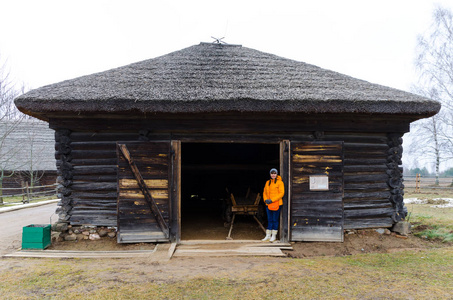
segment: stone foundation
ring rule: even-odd
[[[77,226],[69,225],[66,223],[56,223],[52,225],[52,230],[58,234],[52,235],[59,241],[67,241],[90,240],[98,240],[102,238],[115,238],[117,233],[117,227],[109,227],[99,226],[101,227],[93,226]]]

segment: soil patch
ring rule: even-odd
[[[372,229],[354,231],[350,234],[345,234],[343,243],[325,242],[292,242],[293,250],[284,251],[289,257],[300,258],[322,256],[342,256],[353,255],[363,253],[391,253],[399,251],[434,248],[451,246],[453,243],[443,243],[439,241],[431,241],[411,235],[406,236],[399,236],[393,233],[389,235],[379,233]],[[52,245],[47,249],[51,250],[95,251],[111,251],[134,250],[151,250],[155,248],[155,243],[118,244],[115,238],[104,238],[94,241],[89,240],[71,241],[53,241]],[[229,247],[227,242],[224,247]]]
[[[289,257],[299,258],[321,256],[341,256],[354,255],[362,253],[391,253],[400,251],[444,247],[451,246],[453,243],[443,243],[439,241],[431,241],[417,237],[411,234],[407,236],[400,236],[393,233],[389,235],[379,233],[375,230],[371,229],[361,230],[353,231],[349,234],[345,234],[343,243],[315,242],[301,242],[293,243],[293,251],[284,251]]]

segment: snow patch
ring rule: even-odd
[[[445,201],[448,203],[436,205],[432,205],[431,207],[438,208],[442,208],[453,207],[453,198],[435,198],[434,201]],[[428,199],[410,198],[405,198],[404,201],[405,204],[429,204],[429,203]]]

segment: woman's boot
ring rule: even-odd
[[[271,230],[266,230],[266,234],[265,238],[262,239],[263,242],[268,241],[270,240],[271,236]]]
[[[276,239],[276,235],[277,237],[278,230],[272,230],[272,235],[269,241],[272,242],[274,242]]]

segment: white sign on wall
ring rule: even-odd
[[[329,183],[328,176],[326,175],[312,175],[314,176],[309,176],[309,186],[311,191],[328,191],[329,189]]]

